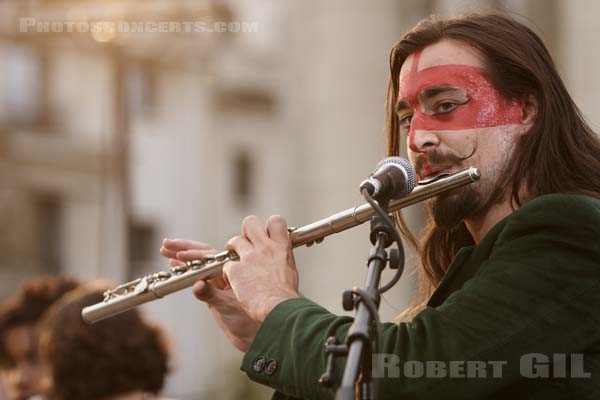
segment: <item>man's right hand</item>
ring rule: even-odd
[[[207,281],[198,281],[193,287],[193,292],[196,298],[206,303],[219,326],[236,348],[243,352],[247,351],[261,323],[254,320],[246,313],[228,285],[221,276]],[[165,239],[160,250],[160,254],[170,259],[171,266],[180,265],[188,261],[200,259],[218,252],[208,244],[196,241],[179,239]]]

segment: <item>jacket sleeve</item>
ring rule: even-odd
[[[396,399],[478,398],[489,395],[521,379],[520,358],[527,354],[582,353],[600,339],[600,210],[597,203],[581,196],[554,195],[541,201],[534,200],[512,215],[499,236],[490,257],[482,263],[476,275],[455,292],[439,307],[427,307],[407,323],[384,323],[381,353],[395,357],[399,371],[390,367],[380,381],[382,398]],[[308,299],[292,299],[279,304],[264,321],[243,360],[242,369],[251,379],[270,386],[291,397],[310,399],[333,398],[334,391],[323,389],[318,383],[319,376],[325,369],[324,343],[331,331],[338,325],[337,338],[344,339],[352,319],[333,315]],[[458,379],[434,377],[415,377],[414,365],[432,366],[441,361],[447,366],[457,361],[490,362],[485,365],[501,365],[501,379],[492,368],[474,378]],[[345,359],[336,363],[336,373],[339,383]],[[457,365],[464,375],[467,364]],[[260,358],[265,366],[272,368],[261,368]]]

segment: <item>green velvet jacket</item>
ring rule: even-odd
[[[498,223],[478,245],[461,249],[425,308],[408,323],[382,323],[382,353],[395,357],[397,368],[383,369],[387,374],[380,381],[380,399],[600,399],[600,200],[585,196],[551,194],[536,198]],[[333,327],[339,325],[337,337],[343,339],[352,321],[351,317],[335,315],[307,299],[292,299],[279,304],[264,321],[243,360],[241,369],[253,380],[277,389],[274,399],[333,399],[334,391],[320,386],[317,381],[325,369],[324,343]],[[344,359],[336,364],[337,383],[341,381]],[[485,371],[476,369],[483,364]]]

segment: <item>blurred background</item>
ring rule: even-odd
[[[593,0],[513,0],[481,1],[433,0],[326,1],[308,0],[147,0],[0,0],[0,298],[9,297],[24,279],[41,274],[68,274],[83,280],[104,277],[120,283],[167,267],[158,252],[162,238],[195,238],[220,247],[238,233],[243,216],[254,213],[264,220],[271,214],[283,214],[291,226],[301,226],[361,202],[357,187],[385,154],[383,128],[389,50],[407,29],[429,13],[450,14],[491,8],[511,12],[543,36],[573,97],[596,131],[599,123],[600,87],[599,67],[600,3]],[[142,307],[146,317],[163,325],[169,334],[175,360],[163,394],[180,399],[268,399],[271,392],[252,383],[238,370],[242,356],[221,335],[206,308],[187,290]],[[295,250],[304,295],[341,314],[341,291],[363,282],[369,246],[367,225],[326,239],[322,245]],[[390,321],[409,302],[415,280],[409,269],[398,286],[382,302],[382,317]],[[411,226],[418,231],[422,213],[417,206],[408,211]]]

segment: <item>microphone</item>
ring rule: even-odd
[[[380,161],[377,165],[374,172],[364,181],[360,184],[360,190],[366,189],[372,197],[379,200],[383,199],[388,200],[397,199],[407,195],[415,188],[417,179],[415,170],[408,160],[401,157],[387,157]]]

